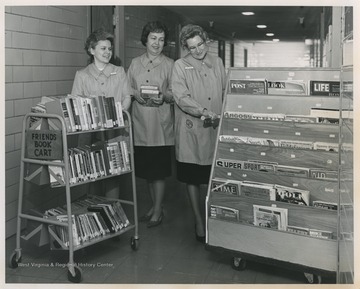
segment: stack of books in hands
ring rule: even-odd
[[[142,105],[152,107],[157,107],[160,105],[158,104],[153,102],[153,99],[157,99],[160,97],[160,93],[159,88],[157,85],[141,85],[140,89],[141,97],[145,100],[145,104]]]

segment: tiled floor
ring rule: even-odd
[[[120,238],[107,240],[75,252],[74,257],[75,261],[82,270],[82,283],[131,284],[306,284],[304,276],[301,272],[290,271],[267,265],[248,261],[246,269],[242,271],[237,271],[231,268],[231,256],[224,256],[217,253],[205,250],[204,246],[195,240],[194,229],[191,212],[184,185],[178,183],[173,179],[169,179],[164,205],[165,218],[160,226],[148,229],[144,223],[139,223],[139,233],[140,239],[138,251],[133,251],[130,246],[130,238],[134,233],[134,229],[120,236]],[[15,269],[6,268],[6,283],[68,283],[66,264],[69,258],[68,251],[50,251],[46,245],[40,248],[22,241],[22,266]],[[141,179],[137,181],[138,194],[138,210],[140,215],[146,212],[149,198],[144,188],[144,183]],[[6,261],[15,248],[15,237],[6,240]],[[333,283],[334,280],[326,280],[322,283]],[[205,200],[205,189],[202,194]],[[48,267],[51,263],[55,267]]]

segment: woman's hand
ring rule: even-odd
[[[211,118],[213,120],[219,117],[218,116],[216,113],[215,113],[206,109],[207,108],[204,108],[202,114],[202,118]]]
[[[164,95],[160,92],[158,96],[156,97],[152,97],[150,98],[151,102],[155,104],[156,105],[162,105],[164,101]]]
[[[135,100],[139,103],[143,105],[143,104],[147,103],[146,102],[142,97],[138,91],[135,91],[133,97],[134,95]]]

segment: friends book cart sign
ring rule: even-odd
[[[26,157],[28,158],[46,160],[59,160],[63,158],[63,151],[62,142],[61,131],[51,130],[29,130],[26,136]]]

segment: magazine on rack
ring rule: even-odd
[[[286,231],[288,222],[288,210],[284,208],[280,208],[272,206],[265,206],[253,204],[254,221],[254,225],[268,228]]]

